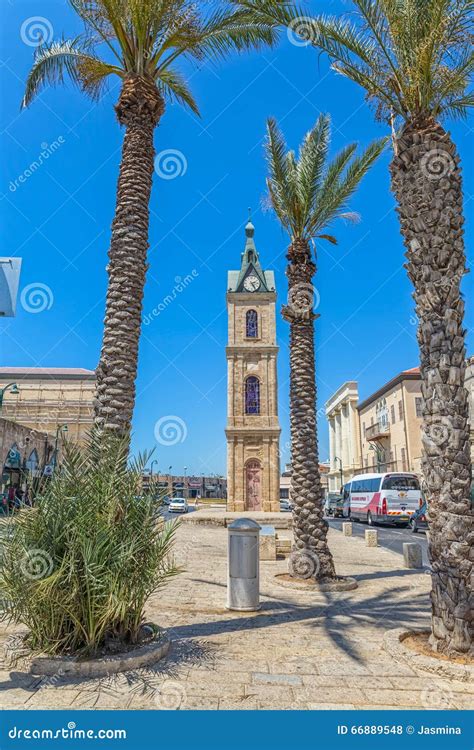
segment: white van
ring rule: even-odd
[[[350,515],[355,520],[365,521],[370,525],[375,523],[385,524],[408,525],[411,516],[423,503],[419,479],[416,474],[406,473],[380,473],[378,474],[365,474],[357,475],[352,478],[350,492]]]

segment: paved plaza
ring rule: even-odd
[[[185,523],[177,532],[176,558],[187,570],[151,599],[147,617],[167,629],[172,639],[172,648],[167,658],[151,668],[103,679],[37,678],[18,666],[3,664],[0,676],[0,704],[2,708],[41,709],[45,708],[98,709],[357,709],[469,708],[473,702],[474,685],[420,672],[388,655],[382,648],[382,633],[394,627],[426,627],[428,623],[430,578],[425,572],[404,569],[401,555],[380,547],[368,549],[361,538],[345,537],[333,528],[328,535],[339,574],[355,576],[360,587],[345,593],[317,593],[280,587],[273,576],[288,569],[285,560],[261,563],[262,610],[251,614],[226,611],[226,529]],[[2,627],[2,643],[6,642],[15,629]],[[279,530],[279,538],[290,538],[290,529]]]

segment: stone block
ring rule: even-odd
[[[276,538],[275,529],[272,527],[262,527],[259,538],[259,553],[261,561],[276,561]]]
[[[403,550],[404,564],[406,568],[413,569],[423,568],[422,555],[422,546],[418,543],[403,543]]]
[[[367,547],[377,547],[378,545],[378,534],[377,530],[371,529],[367,529],[365,532],[365,543]]]
[[[352,522],[345,522],[342,524],[343,534],[344,536],[349,537],[347,536],[352,536]]]

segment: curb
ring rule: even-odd
[[[358,584],[355,578],[350,577],[346,577],[343,579],[330,582],[321,583],[315,582],[314,584],[304,583],[299,583],[297,579],[293,581],[288,581],[281,578],[285,573],[275,574],[273,581],[280,586],[287,588],[301,590],[311,592],[334,592],[349,591],[358,588]]]
[[[474,666],[459,664],[428,656],[416,652],[403,645],[403,642],[408,636],[419,633],[429,633],[429,630],[406,630],[403,628],[397,628],[385,632],[383,639],[383,648],[393,657],[398,660],[401,659],[409,664],[412,668],[423,671],[430,672],[438,676],[463,681],[465,682],[474,680]]]
[[[171,641],[165,637],[157,641],[147,644],[127,653],[108,656],[97,659],[79,660],[72,657],[36,657],[32,659],[30,666],[30,673],[37,675],[56,676],[101,677],[126,671],[134,670],[154,663],[165,657],[169,652]]]

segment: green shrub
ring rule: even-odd
[[[137,643],[144,618],[144,607],[149,597],[178,572],[171,556],[176,524],[162,524],[157,501],[150,495],[138,495],[142,472],[147,456],[142,457],[127,468],[127,444],[112,438],[92,434],[83,449],[67,443],[63,463],[33,508],[23,510],[11,524],[9,533],[4,536],[0,574],[4,613],[2,618],[28,626],[27,644],[33,649],[51,653],[97,654],[110,642],[126,645]]]

